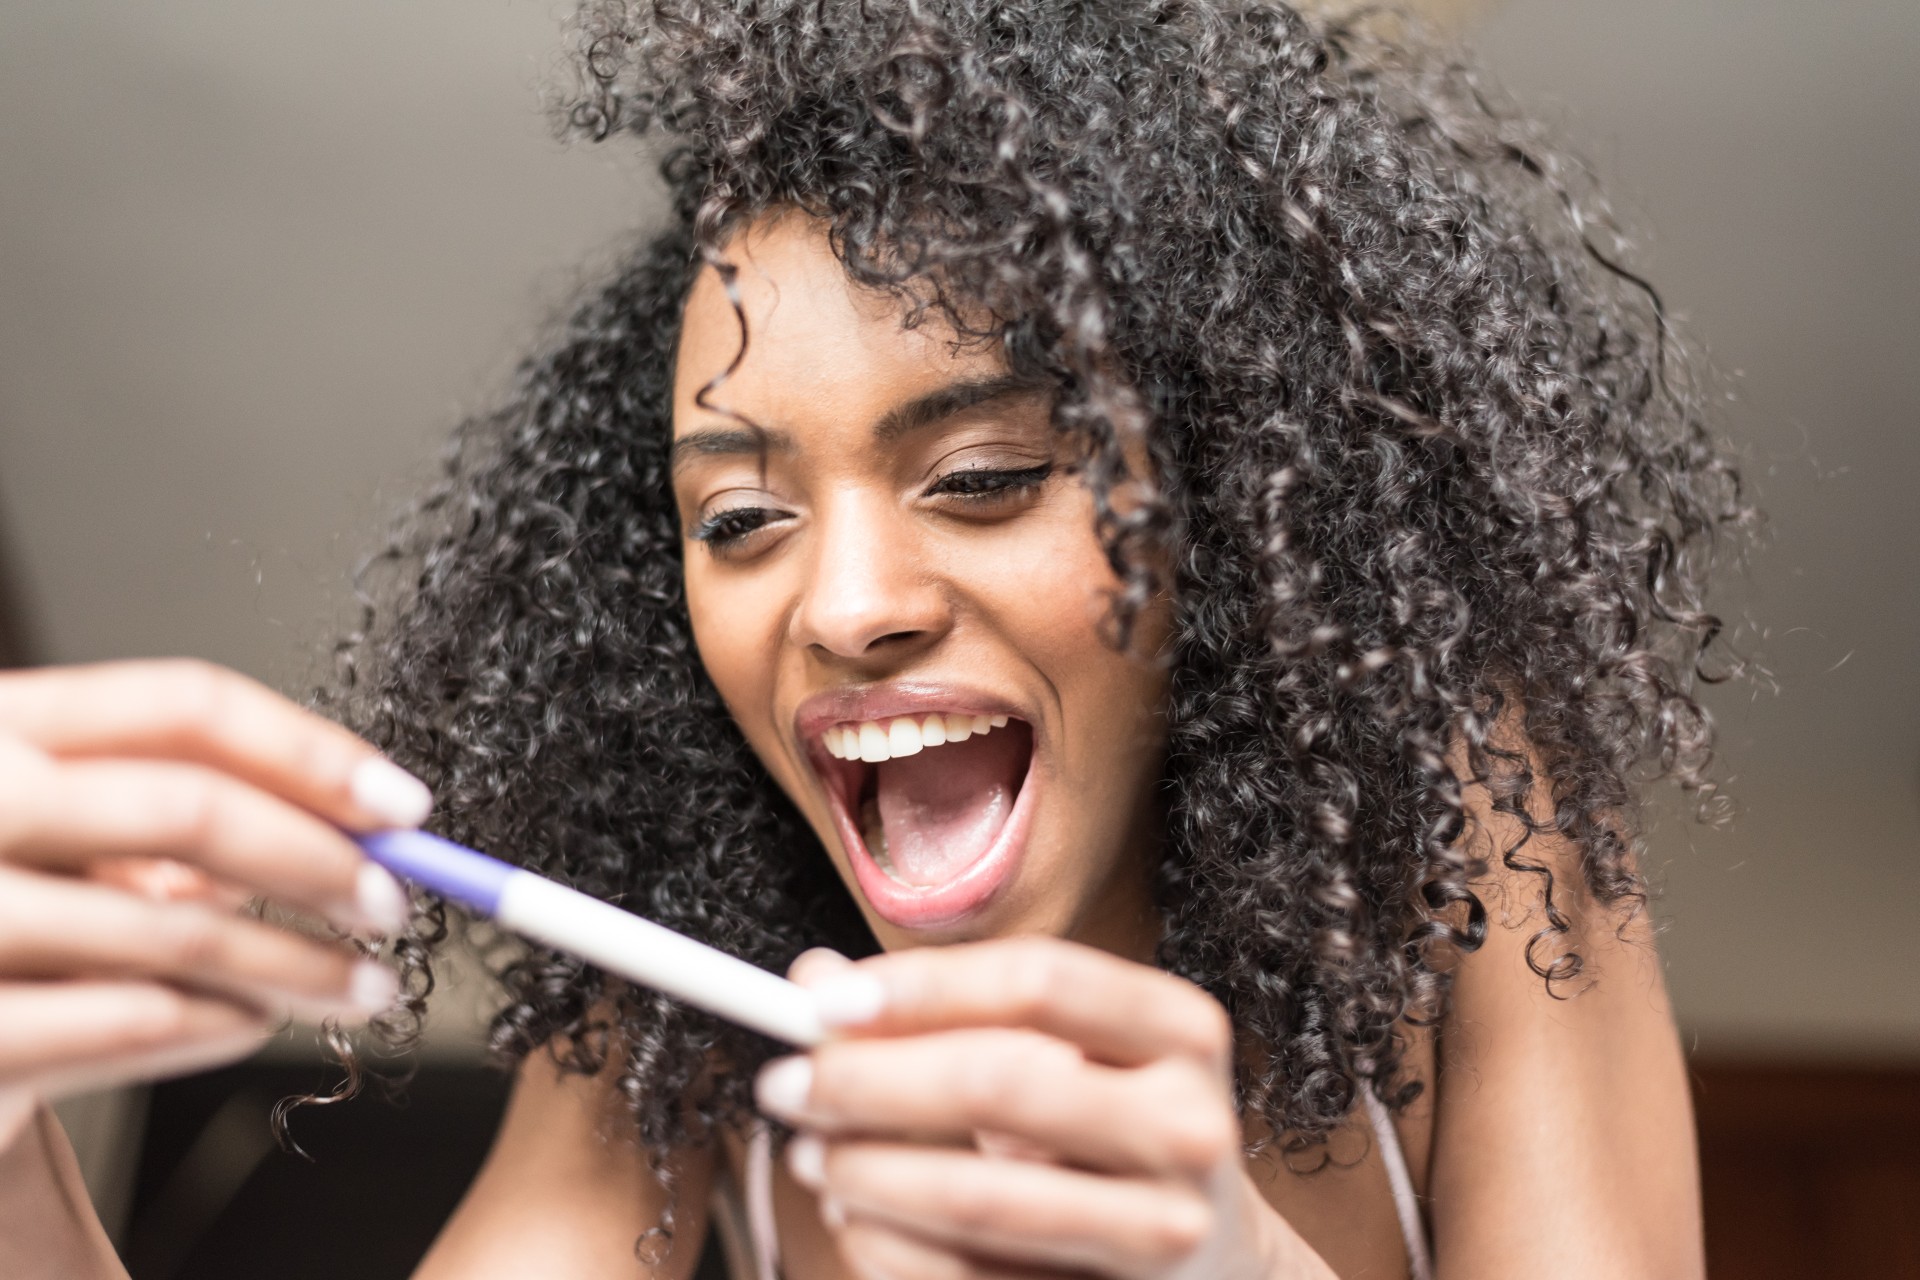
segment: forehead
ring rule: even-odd
[[[892,406],[966,374],[998,371],[1004,363],[997,349],[973,343],[956,352],[951,327],[935,312],[913,329],[902,328],[903,305],[896,297],[854,285],[832,253],[823,225],[812,218],[793,214],[754,222],[730,241],[723,256],[736,268],[734,284],[741,310],[737,313],[719,273],[711,265],[700,268],[686,300],[675,373],[673,417],[676,435],[734,412],[758,422],[800,424],[820,419],[870,421]],[[709,409],[696,405],[695,396],[724,373],[724,381],[708,393]]]

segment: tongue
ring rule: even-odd
[[[868,844],[895,878],[909,885],[932,886],[948,882],[986,853],[1013,806],[1031,751],[1030,731],[1016,722],[989,733],[877,764],[875,805],[882,839]]]

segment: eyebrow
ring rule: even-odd
[[[873,427],[876,440],[886,443],[992,401],[1041,391],[1045,384],[1037,379],[1010,374],[998,374],[953,382],[887,411]]]
[[[992,401],[1041,391],[1047,385],[1044,381],[1011,374],[997,374],[955,381],[887,410],[875,423],[872,431],[877,442],[887,443]],[[793,451],[794,441],[788,432],[775,428],[728,427],[692,430],[674,439],[670,447],[670,469],[677,471],[694,457],[734,456]]]
[[[702,429],[690,431],[674,439],[669,448],[669,469],[676,472],[694,457],[754,455],[777,452],[792,452],[794,442],[788,433],[776,429],[735,427]]]

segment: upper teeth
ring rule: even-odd
[[[926,747],[961,741],[975,734],[983,734],[1010,723],[1007,715],[968,715],[935,713],[922,716],[899,717],[884,721],[869,721],[831,726],[823,732],[823,742],[828,752],[836,758],[876,763],[897,757],[916,754]]]

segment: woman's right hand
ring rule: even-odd
[[[0,1148],[38,1102],[74,1092],[208,1067],[245,1056],[286,1016],[363,1018],[387,1008],[396,994],[393,975],[346,944],[310,938],[241,913],[243,903],[260,896],[358,931],[394,932],[407,918],[407,898],[395,879],[366,859],[344,832],[418,825],[432,805],[425,787],[352,734],[235,674],[197,662],[158,661],[0,673]]]

